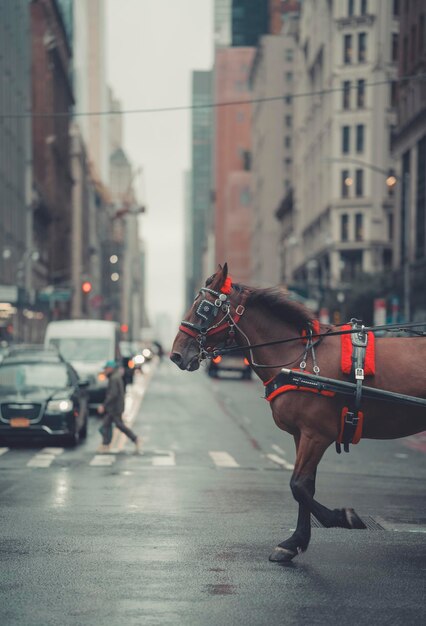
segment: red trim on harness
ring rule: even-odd
[[[315,319],[311,321],[311,326],[312,334],[315,335],[319,335],[320,333],[320,324],[319,320]],[[306,345],[308,339],[307,337],[308,333],[306,329],[303,329],[301,333],[302,338],[302,342]]]
[[[329,397],[335,396],[335,392],[325,390],[321,391],[307,387],[292,385],[284,385],[280,387],[267,396],[266,399],[269,402],[279,395],[291,391],[305,391]]]
[[[351,444],[358,444],[362,436],[363,423],[364,419],[364,414],[362,411],[358,411],[358,422]],[[343,442],[343,438],[345,423],[345,419],[346,415],[349,411],[348,407],[344,407],[342,410],[341,417],[340,433],[336,441],[340,444]]]
[[[341,368],[343,373],[350,374],[352,367],[352,357],[353,347],[351,333],[341,334]],[[368,332],[368,341],[365,354],[364,373],[366,375],[375,375],[375,337],[373,332]],[[345,325],[340,329],[345,330],[352,330],[352,325]]]
[[[179,330],[195,338],[196,337],[198,336],[197,332],[188,327],[185,326],[181,324],[179,327]]]
[[[230,276],[228,276],[225,280],[222,286],[220,292],[226,294],[230,294],[232,289],[232,280]]]

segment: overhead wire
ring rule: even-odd
[[[291,100],[298,98],[320,96],[336,92],[342,92],[347,90],[347,87],[336,87],[327,89],[276,96],[253,98],[220,102],[212,102],[196,104],[133,109],[79,112],[70,110],[62,112],[38,113],[29,111],[20,113],[0,113],[0,119],[38,118],[55,117],[85,117],[144,114],[159,113],[218,108],[222,107],[278,101],[287,98]],[[386,84],[399,83],[414,80],[422,80],[426,79],[426,73],[423,73],[363,83],[365,88],[378,86]],[[356,84],[351,84],[349,89],[357,89]]]

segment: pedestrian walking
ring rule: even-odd
[[[124,385],[122,376],[116,361],[110,360],[105,364],[104,371],[109,380],[104,403],[98,407],[98,413],[104,416],[100,431],[102,435],[102,444],[98,447],[98,452],[103,453],[109,453],[114,424],[121,431],[135,444],[135,452],[141,452],[142,440],[128,427],[124,423],[122,417],[124,409]]]

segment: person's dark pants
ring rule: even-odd
[[[121,416],[116,416],[107,414],[103,419],[102,425],[99,429],[102,435],[104,445],[108,445],[111,443],[113,431],[113,423],[121,431],[135,444],[137,437],[133,431],[125,425],[123,421]]]

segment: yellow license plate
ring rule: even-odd
[[[15,417],[17,418],[12,418],[10,421],[10,426],[13,427],[25,428],[30,426],[30,421],[28,418],[20,417]]]

